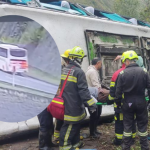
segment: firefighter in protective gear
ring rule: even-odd
[[[69,60],[68,56],[69,58],[70,49],[68,49],[64,52],[65,53],[61,55],[62,60],[61,58],[62,67],[64,67],[68,65]]]
[[[58,145],[59,142],[60,130],[64,122],[61,120],[56,119],[55,124],[54,139],[57,143]],[[64,52],[65,53],[61,55],[62,61],[61,59],[62,64],[62,68],[68,65],[69,61],[69,57],[68,59],[69,55],[69,54],[71,50],[72,49],[68,49]],[[61,84],[60,83],[57,93],[57,95],[59,95],[60,89]]]
[[[138,58],[137,54],[133,51],[127,51],[123,53],[122,58],[122,62],[125,63],[126,67],[127,68],[122,71],[121,71],[118,77],[118,79],[116,87],[116,98],[121,99],[123,94],[124,96],[122,109],[123,111],[123,117],[124,131],[123,136],[124,134],[122,148],[124,150],[129,150],[132,142],[132,125],[134,121],[134,114],[136,114],[136,119],[138,128],[138,132],[140,137],[141,150],[149,150],[149,146],[147,138],[148,133],[147,132],[148,115],[147,108],[147,103],[145,100],[145,89],[148,89],[148,93],[150,97],[150,78],[146,70],[140,67],[136,63],[136,62]]]
[[[91,97],[87,84],[85,74],[81,69],[80,66],[84,57],[85,57],[84,52],[79,46],[75,47],[70,51],[69,56],[70,60],[68,65],[62,69],[61,84],[62,86],[65,80],[70,69],[71,69],[71,71],[66,84],[63,94],[65,109],[64,119],[64,123],[61,129],[60,134],[60,150],[68,150],[73,149],[80,148],[84,145],[83,144],[80,140],[80,124],[86,117],[86,113],[85,106],[87,106],[92,112],[96,111],[96,106],[95,102]]]
[[[54,139],[57,143],[58,144],[59,143],[60,131],[61,128],[64,122],[64,121],[56,119],[55,124]],[[62,68],[68,65],[69,61],[69,57],[68,59],[69,55],[69,54],[71,50],[72,49],[67,49],[64,53],[64,54],[61,55],[62,59]],[[59,88],[57,92],[57,95],[59,95],[60,89],[60,85]],[[80,136],[81,141],[83,138],[83,136]]]
[[[48,109],[46,109],[38,115],[38,119],[40,124],[39,133],[39,149],[42,150],[51,150],[52,148],[53,147],[58,146],[53,143],[52,142],[52,137],[54,128],[53,125],[53,118],[51,114],[46,110]],[[68,58],[70,50],[66,50],[64,54],[60,56],[62,56],[63,57],[62,62],[62,66],[68,65],[67,64],[69,60]],[[56,123],[56,129],[54,133],[54,135],[55,139],[58,135],[59,138],[59,132],[56,131],[60,131],[60,129],[63,123],[63,121],[59,120],[57,120]],[[59,93],[60,89],[60,87],[57,92],[57,94]]]
[[[123,129],[124,131],[123,124],[123,117],[122,106],[122,102],[121,102],[122,100],[116,102],[115,100],[116,98],[115,94],[116,90],[117,76],[118,78],[119,73],[125,69],[125,64],[122,63],[122,67],[114,73],[111,79],[110,88],[110,93],[108,98],[108,102],[106,103],[110,104],[114,104],[114,109],[115,113],[114,117],[115,121],[115,141],[114,139],[113,144],[117,145],[121,145],[123,136]],[[132,130],[132,134],[133,142],[134,144],[134,140],[136,135],[136,128],[135,119],[133,125]]]

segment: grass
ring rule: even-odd
[[[8,89],[13,90],[14,90],[27,93],[37,95],[48,98],[53,98],[54,96],[54,94],[46,94],[46,93],[35,90],[31,90],[31,89],[20,86],[16,86],[15,84],[14,88],[11,84],[3,82],[0,82],[0,87],[3,88],[10,90]]]
[[[114,0],[68,0],[69,2],[82,4],[88,6],[93,6],[95,8],[100,9],[104,11],[106,11],[113,12],[113,8]]]
[[[60,81],[59,77],[58,76],[56,77],[51,76],[51,75],[36,68],[29,66],[29,68],[28,73],[24,73],[27,75],[33,77],[37,79],[39,79],[43,81],[44,81],[57,85],[59,85]]]
[[[5,43],[9,43],[18,45],[19,43],[22,44],[26,44],[34,42],[39,42],[39,40],[43,39],[46,35],[47,31],[41,26],[39,24],[39,26],[35,28],[34,25],[35,24],[37,23],[35,22],[33,22],[31,27],[26,27],[26,28],[25,32],[22,32],[21,37],[17,36],[17,37],[12,36],[14,37],[8,36],[3,36],[0,38],[0,42],[1,41]],[[13,22],[12,25],[14,24]]]

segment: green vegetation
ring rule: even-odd
[[[140,14],[140,18],[145,21],[150,23],[150,0],[144,0],[145,2],[145,6],[142,10]]]
[[[67,0],[73,3],[77,3],[82,4],[88,6],[92,6],[98,9],[105,10],[106,11],[113,12],[113,6],[114,0]]]
[[[59,85],[60,81],[60,79],[56,77],[51,76],[51,75],[36,68],[29,66],[29,69],[27,73],[24,73],[27,75],[33,77],[37,79],[51,83],[57,85]]]
[[[133,44],[133,39],[129,38],[123,38],[122,41],[124,45],[129,44],[129,45]]]
[[[135,18],[139,18],[139,12],[138,12],[140,5],[140,1],[138,0],[115,0],[114,5],[115,12],[123,16],[125,16]]]
[[[18,37],[10,37],[6,36],[8,37],[3,36],[0,38],[0,42],[1,41],[5,43],[17,44],[21,43],[22,44],[26,44],[34,42],[34,43],[37,42],[38,44],[38,41],[43,39],[44,38],[46,34],[46,30],[42,27],[38,28],[31,27],[30,29],[29,27],[27,31],[26,29],[26,31],[22,33],[21,37],[17,36]]]
[[[89,51],[90,55],[90,60],[93,60],[94,56],[94,47],[92,42],[89,43],[90,53]]]
[[[142,20],[150,23],[150,0],[67,0],[73,3],[77,3],[82,4],[86,6],[91,6],[100,10],[105,11],[116,13],[127,17],[135,18],[140,19]]]
[[[116,36],[108,36],[102,35],[98,37],[102,40],[100,41],[104,42],[115,43],[118,43],[117,38],[114,37]]]
[[[46,35],[46,31],[47,32],[43,27],[37,28],[39,29],[34,29],[34,27],[30,28],[27,28],[29,29],[25,32],[24,32],[22,36],[21,35],[20,43],[25,44],[24,42],[28,43],[31,42],[29,43],[33,42],[37,42],[38,44],[38,41],[43,39]]]

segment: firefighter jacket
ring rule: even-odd
[[[121,100],[119,104],[118,102],[116,103],[115,99],[116,101],[115,91],[116,93],[116,88],[117,78],[120,72],[124,70],[125,69],[125,65],[123,64],[121,69],[117,70],[113,75],[111,79],[110,88],[110,94],[109,94],[107,103],[110,104],[114,104],[114,108],[115,112],[120,112],[121,110],[120,111],[121,107]]]
[[[150,78],[148,74],[146,69],[144,68],[139,67],[136,63],[133,63],[126,67],[127,68],[119,73],[116,89],[116,96],[117,98],[121,98],[123,93],[124,95],[124,99],[128,98],[129,97],[134,97],[136,96],[145,100],[145,89],[147,88],[149,96],[150,98]]]
[[[94,101],[91,97],[90,92],[89,92],[86,79],[85,74],[81,69],[79,65],[72,61],[70,61],[68,65],[62,69],[61,82],[61,86],[63,85],[64,81],[65,80],[70,69],[71,69],[70,75],[69,76],[62,96],[64,99],[65,112],[64,117],[64,122],[70,124],[75,124],[80,122],[85,119],[86,115],[86,113],[85,106],[89,107],[90,110],[96,110],[96,105]],[[71,67],[75,66],[74,67],[74,68]]]

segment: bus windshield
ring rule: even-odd
[[[10,55],[16,57],[25,57],[26,55],[26,51],[18,49],[14,49],[12,50],[11,48],[10,53]]]

